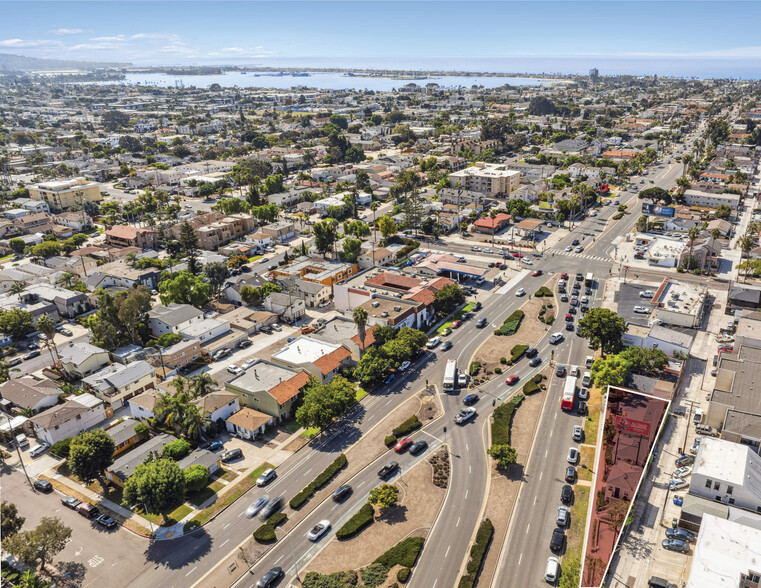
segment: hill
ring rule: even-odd
[[[22,72],[45,71],[68,70],[85,70],[108,69],[130,67],[132,63],[101,62],[66,60],[57,60],[29,57],[11,54],[0,54],[0,72]]]

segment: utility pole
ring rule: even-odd
[[[34,491],[34,487],[32,482],[25,468],[21,454],[19,446],[15,438],[12,423],[8,414],[4,413],[8,421],[10,432],[11,437],[11,441],[16,447],[20,463],[23,471],[28,482]]]
[[[689,403],[689,408],[687,418],[687,425],[686,425],[682,451],[682,453],[686,453],[687,447],[686,449],[687,434],[689,430],[689,425],[690,419],[694,405],[697,402],[693,400],[685,400],[686,403]]]

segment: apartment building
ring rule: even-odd
[[[117,247],[136,247],[142,249],[157,249],[158,235],[155,230],[123,225],[116,225],[106,231],[106,244]]]
[[[718,194],[692,189],[687,189],[684,194],[686,204],[692,206],[699,206],[703,207],[716,208],[720,205],[727,205],[733,210],[737,210],[741,196],[737,194],[722,193]]]
[[[238,214],[225,217],[208,225],[197,228],[196,231],[199,241],[199,246],[203,249],[212,250],[224,245],[232,241],[241,239],[255,228],[256,224],[256,219],[250,215],[244,214]]]
[[[274,417],[279,421],[285,420],[290,416],[294,405],[309,382],[309,374],[299,369],[291,369],[290,366],[278,365],[274,363],[260,360],[249,369],[226,383],[225,389],[237,395],[242,406],[255,410]]]
[[[84,388],[114,408],[119,408],[129,399],[147,390],[155,387],[155,369],[143,359],[126,365],[120,364],[112,364],[98,371],[82,380]]]
[[[748,446],[717,438],[703,437],[696,456],[689,492],[693,495],[752,511],[761,513],[761,465],[757,454]]]
[[[46,182],[28,186],[30,199],[46,202],[52,211],[63,211],[75,205],[81,205],[85,202],[97,202],[103,199],[100,192],[100,184],[93,182],[89,182],[84,176],[66,180]]]
[[[30,419],[36,436],[39,440],[44,441],[51,445],[68,437],[73,437],[80,433],[98,425],[113,414],[112,409],[104,404],[104,401],[89,393],[84,393],[77,396],[71,397],[62,404],[54,406],[36,415]]]
[[[278,267],[277,269],[272,272],[276,277],[299,277],[303,280],[328,285],[332,285],[349,277],[356,274],[359,266],[355,263],[349,263],[330,261],[324,259],[320,257],[313,257],[303,256],[294,260],[291,264]]]
[[[507,196],[519,187],[521,174],[519,171],[509,170],[506,165],[477,162],[472,166],[449,174],[450,187],[456,188],[459,183],[464,190],[474,191],[494,196]]]

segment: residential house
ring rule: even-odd
[[[226,426],[228,431],[244,439],[256,439],[263,435],[268,427],[274,426],[276,422],[275,417],[244,406],[237,412],[226,419]]]
[[[473,224],[473,230],[476,231],[493,235],[499,232],[508,226],[511,218],[510,215],[503,213],[497,213],[493,218],[490,216],[485,216],[476,220]]]
[[[36,415],[30,419],[36,436],[39,440],[44,441],[51,445],[68,437],[73,437],[98,425],[113,414],[111,408],[106,406],[103,401],[89,393],[84,393],[78,396],[70,397],[62,404],[54,406]]]
[[[474,165],[449,174],[450,187],[457,188],[458,183],[464,189],[487,194],[493,196],[501,196],[506,197],[520,186],[521,171],[507,169],[507,165],[478,162]]]
[[[351,353],[344,345],[327,343],[310,337],[301,336],[286,345],[271,356],[271,361],[294,369],[306,370],[322,383],[330,382],[338,372],[340,368],[349,365]]]
[[[230,302],[237,306],[242,305],[243,301],[240,293],[241,289],[247,286],[253,288],[260,288],[266,282],[259,273],[250,272],[235,276],[229,277],[222,288],[222,295]]]
[[[115,450],[113,455],[116,456],[130,449],[141,441],[141,437],[136,433],[136,427],[140,422],[132,418],[126,418],[112,426],[104,429],[114,441],[115,445]]]
[[[109,363],[110,359],[108,351],[85,342],[78,341],[76,342],[69,342],[63,345],[58,345],[57,349],[62,368],[70,377],[81,379],[86,377],[96,372],[104,367]]]
[[[76,233],[80,233],[89,230],[93,225],[92,218],[83,211],[81,212],[64,212],[54,215],[53,219],[56,224],[70,228]]]
[[[145,286],[152,290],[156,288],[160,278],[161,270],[151,267],[140,269],[132,267],[123,260],[118,260],[98,266],[97,270],[84,279],[89,291],[93,292],[99,288],[108,289],[112,288],[121,289],[133,288],[136,284]]]
[[[229,321],[223,319],[213,318],[207,318],[193,323],[183,327],[177,331],[183,338],[198,340],[201,346],[206,346],[231,331],[231,326]]]
[[[23,234],[45,234],[52,233],[55,228],[52,217],[47,213],[41,213],[27,214],[13,219],[13,223],[17,231]]]
[[[365,248],[358,258],[359,270],[367,269],[373,267],[385,267],[393,265],[396,259],[395,254],[385,247],[373,247],[369,248]]]
[[[148,312],[150,332],[154,337],[158,337],[162,334],[172,332],[177,333],[185,327],[203,320],[203,312],[195,307],[185,304],[171,303],[168,305],[156,305]]]
[[[296,234],[293,223],[286,221],[280,221],[265,225],[260,228],[259,232],[273,240],[281,243],[285,243],[294,238]]]
[[[306,314],[305,307],[305,301],[301,298],[287,293],[271,292],[264,301],[264,309],[278,315],[285,322],[294,322]]]
[[[51,380],[44,379],[40,380],[33,377],[23,377],[18,379],[12,379],[0,384],[0,398],[23,410],[31,410],[36,413],[56,405],[61,391]]]
[[[40,200],[36,200],[29,198],[18,198],[11,201],[11,204],[16,208],[26,209],[32,213],[49,213],[50,209],[48,203]]]
[[[309,374],[302,370],[292,368],[263,360],[259,360],[256,364],[238,376],[229,381],[225,385],[225,389],[237,395],[242,406],[259,411],[273,417],[277,422],[281,422],[289,418],[296,403],[310,379]]]
[[[106,238],[106,244],[117,247],[135,247],[143,250],[148,249],[157,249],[158,243],[158,234],[155,230],[124,225],[117,225],[112,227],[105,232]]]
[[[705,237],[705,236],[694,241],[691,248],[687,243],[680,253],[678,264],[681,268],[686,265],[691,255],[692,259],[691,267],[707,270],[718,267],[718,261],[723,249],[722,244],[717,240],[711,237]]]
[[[204,449],[195,449],[188,455],[177,462],[181,469],[186,470],[195,465],[201,465],[207,468],[210,475],[217,473],[221,467],[219,455],[211,451]]]
[[[87,295],[81,292],[70,290],[48,283],[36,283],[28,286],[21,295],[22,299],[26,302],[33,303],[40,301],[46,302],[55,306],[59,316],[72,318],[85,312],[88,308],[88,299]]]
[[[161,433],[149,439],[134,449],[125,453],[116,459],[105,471],[105,477],[111,482],[122,488],[125,483],[132,475],[137,467],[141,465],[150,457],[160,457],[165,446],[177,439],[175,436],[165,433]]]
[[[326,285],[332,285],[345,279],[357,273],[359,266],[355,263],[349,263],[329,261],[318,257],[301,256],[288,265],[280,266],[272,272],[276,278],[281,277],[299,277],[305,281],[309,281]]]
[[[155,387],[155,369],[143,359],[126,365],[120,364],[113,364],[96,372],[82,380],[85,389],[116,408],[123,406],[124,402],[144,391]]]
[[[181,341],[162,350],[158,360],[165,368],[172,369],[183,367],[187,365],[201,357],[202,351],[200,341],[196,339],[189,339]],[[152,363],[156,366],[157,357],[152,357]]]
[[[142,393],[129,399],[127,403],[129,407],[131,416],[138,419],[144,419],[153,418],[155,405],[162,394],[160,390],[156,389],[150,389]]]
[[[330,286],[316,282],[307,281],[303,280],[299,277],[282,277],[277,280],[282,286],[284,291],[303,299],[306,306],[312,308],[319,306],[321,303],[330,301],[332,290]]]
[[[210,393],[205,396],[195,399],[191,402],[198,408],[200,414],[209,421],[216,422],[221,419],[224,421],[233,414],[240,410],[239,398],[237,394],[226,391],[216,391]]]

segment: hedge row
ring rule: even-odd
[[[468,372],[470,376],[476,376],[479,372],[481,367],[481,363],[476,361],[474,361],[470,363]]]
[[[523,393],[527,395],[536,393],[540,391],[540,385],[544,377],[542,374],[537,374],[525,383],[523,387]]]
[[[494,529],[493,525],[489,519],[484,519],[480,526],[476,536],[476,540],[470,551],[470,559],[467,565],[467,574],[461,577],[457,588],[473,588],[475,585],[481,570],[482,565],[485,558],[486,552],[493,536]]]
[[[552,297],[553,295],[552,291],[548,288],[546,286],[542,286],[534,293],[535,297]]]
[[[512,418],[515,411],[525,397],[519,394],[512,397],[510,401],[502,404],[496,408],[493,414],[492,433],[492,443],[497,445],[510,444],[510,433]]]
[[[256,541],[260,543],[271,543],[276,541],[277,537],[275,532],[275,528],[287,520],[287,514],[280,512],[274,514],[268,518],[266,522],[254,531],[253,535]]]
[[[623,212],[619,212],[612,216],[613,220],[617,220],[622,219],[625,213]]]
[[[422,423],[421,423],[416,415],[413,415],[406,420],[397,427],[393,429],[392,434],[397,438],[405,436],[414,431],[422,427]]]
[[[393,435],[387,435],[384,440],[385,445],[390,448],[391,446],[395,445],[397,440],[395,436]]]
[[[336,532],[336,538],[340,540],[350,538],[354,536],[374,521],[374,508],[370,503],[366,503]]]
[[[500,362],[507,365],[512,365],[522,357],[525,352],[530,346],[522,344],[517,344],[512,348],[510,352],[511,356],[509,360],[505,358],[505,362],[501,360],[504,358],[500,358]]]
[[[319,490],[329,483],[332,478],[342,469],[346,466],[348,462],[346,456],[342,453],[339,457],[302,490],[298,493],[290,500],[289,504],[292,509],[297,510],[302,506]]]
[[[414,566],[421,551],[425,540],[421,537],[408,537],[395,545],[380,556],[373,562],[383,565],[389,569],[396,565],[400,565],[409,568]]]
[[[506,318],[501,327],[495,330],[494,334],[499,336],[500,335],[510,336],[516,333],[525,314],[522,310],[516,310],[511,315]]]

